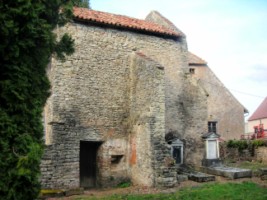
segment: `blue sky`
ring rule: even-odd
[[[151,10],[156,10],[175,24],[181,30],[187,35],[188,50],[199,56],[208,62],[209,66],[218,77],[237,99],[249,110],[251,115],[267,95],[267,0],[163,0],[91,0],[90,2],[92,9],[143,19]]]

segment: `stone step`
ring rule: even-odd
[[[188,180],[188,175],[182,174],[177,174],[177,179],[178,183],[183,182]]]
[[[260,168],[259,170],[261,175],[267,175],[267,168]]]

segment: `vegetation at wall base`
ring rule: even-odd
[[[267,141],[265,140],[255,140],[251,141],[252,144],[255,148],[263,146],[267,147]]]
[[[131,186],[133,184],[129,181],[125,181],[127,182],[122,182],[117,185],[117,188],[126,188]]]
[[[52,31],[57,27],[63,25],[71,19],[73,6],[82,1],[76,0],[63,0],[30,1],[26,0],[12,1],[4,0],[0,2],[0,36],[1,40],[0,47],[0,151],[0,195],[1,199],[24,200],[33,200],[38,196],[40,188],[39,178],[40,172],[39,165],[43,150],[43,135],[42,116],[43,108],[48,97],[50,85],[46,73],[46,68],[52,55],[62,59],[74,52],[74,42],[70,36],[66,34],[59,38]]]
[[[227,147],[230,148],[238,148],[239,151],[240,149],[240,151],[244,149],[248,148],[249,144],[246,140],[229,140],[227,143]]]

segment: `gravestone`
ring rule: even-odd
[[[212,166],[216,166],[221,165],[221,161],[219,151],[219,141],[220,135],[216,133],[210,132],[203,135],[202,138],[204,140],[205,144],[205,156],[203,160],[202,161],[202,165],[208,167]]]
[[[178,165],[183,164],[183,142],[181,140],[177,139],[176,139],[172,141],[171,142],[171,154],[172,156],[175,160],[175,164]]]

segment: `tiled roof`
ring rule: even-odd
[[[259,119],[267,118],[267,96],[264,100],[256,110],[251,116],[248,120],[249,121],[251,121]]]
[[[207,62],[194,54],[190,52],[188,52],[188,61],[189,65],[207,65]]]
[[[118,15],[104,12],[92,10],[91,9],[74,7],[73,13],[74,13],[75,20],[80,21],[90,22],[107,25],[113,26],[118,28],[122,28],[139,31],[143,31],[145,32],[168,36],[177,37],[181,36],[180,33],[174,31],[166,28],[157,24],[147,21],[128,17],[126,16]]]

